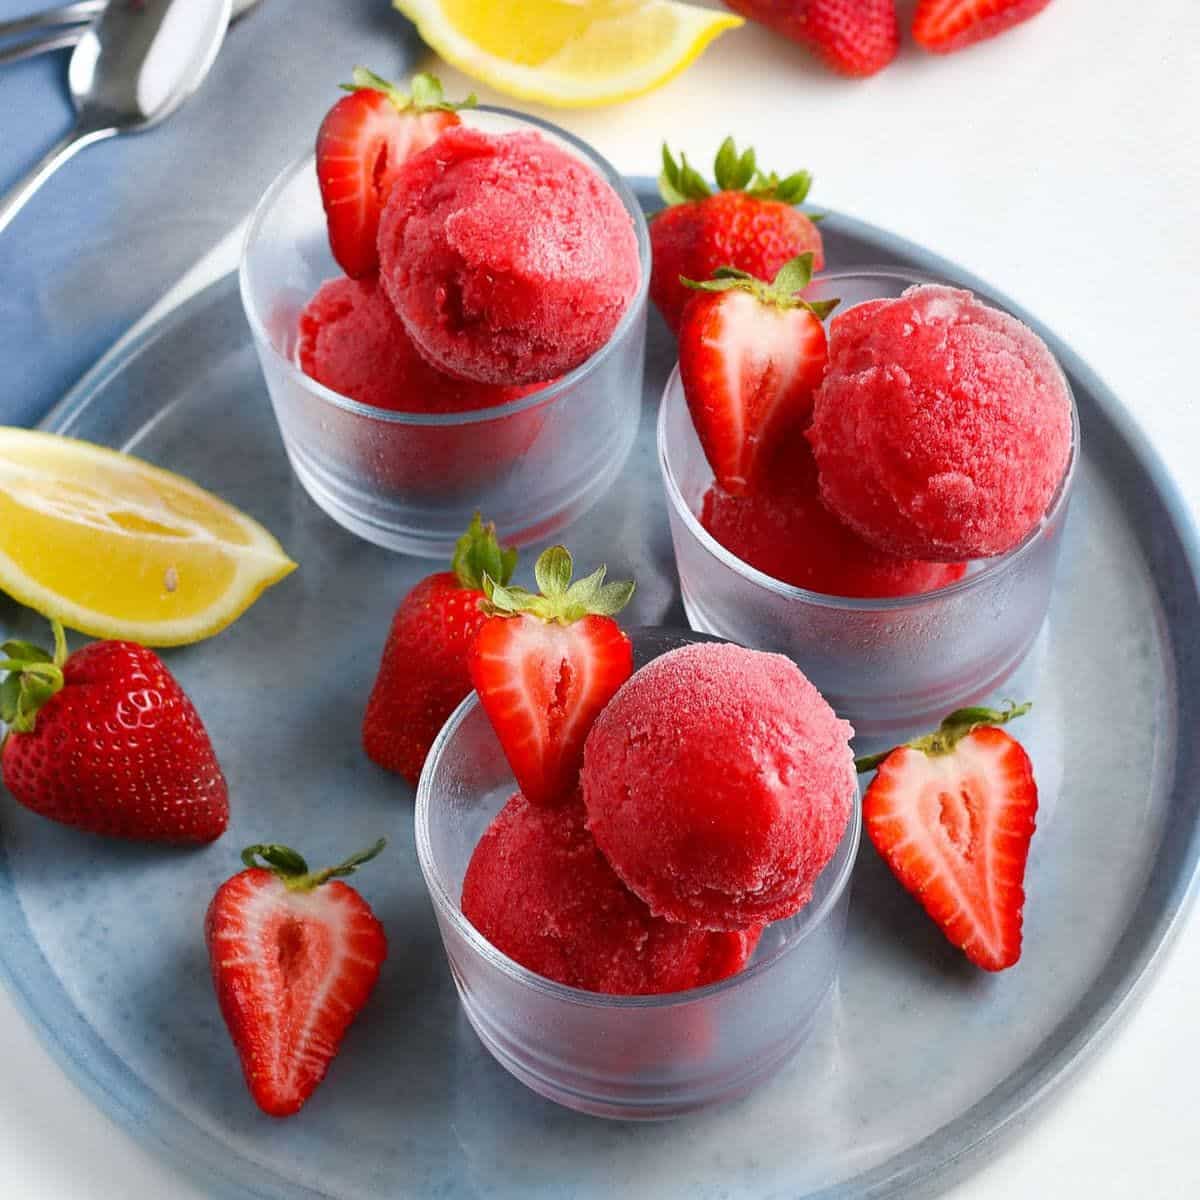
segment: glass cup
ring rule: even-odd
[[[613,996],[557,984],[521,966],[491,945],[462,914],[460,903],[464,874],[479,837],[516,789],[510,770],[484,711],[472,695],[453,713],[431,750],[418,787],[415,822],[418,857],[465,1014],[485,1046],[501,1065],[533,1090],[558,1103],[589,1114],[620,1119],[661,1119],[724,1102],[747,1092],[781,1066],[809,1034],[834,983],[844,937],[852,870],[860,838],[861,818],[857,802],[836,854],[817,880],[811,902],[794,917],[767,926],[751,963],[739,974],[703,988],[665,995]],[[700,635],[648,629],[633,631],[637,665],[679,646],[707,639]]]
[[[1066,472],[1041,522],[1011,552],[971,564],[963,579],[933,592],[881,599],[852,599],[828,595],[783,583],[749,566],[713,538],[702,526],[698,515],[714,477],[693,427],[677,369],[667,383],[658,421],[658,449],[684,609],[693,628],[752,647],[779,652],[791,657],[858,734],[869,737],[935,725],[948,712],[986,697],[1012,674],[1034,643],[1048,609],[1079,448],[1078,418],[1072,398],[1072,444]],[[893,270],[866,270],[820,276],[805,294],[813,300],[841,297],[843,309],[877,297],[895,297],[911,285],[936,281]]]
[[[633,221],[642,271],[641,284],[609,341],[580,366],[544,388],[505,405],[456,414],[408,414],[366,406],[321,385],[301,371],[296,361],[297,325],[301,310],[323,282],[340,274],[330,252],[312,154],[288,166],[265,193],[248,228],[240,269],[242,299],[284,444],[295,475],[315,502],[339,523],[369,541],[408,554],[446,558],[477,509],[496,524],[506,543],[522,544],[547,538],[594,505],[619,475],[636,435],[641,403],[650,254],[647,225],[637,200],[621,176],[582,141],[546,122],[500,109],[481,108],[463,113],[466,122],[494,133],[534,129],[584,160],[613,187]]]

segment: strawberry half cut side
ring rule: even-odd
[[[313,872],[294,850],[275,844],[251,845],[241,855],[246,868],[220,887],[206,912],[205,936],[218,1003],[238,1054],[249,1090],[258,1106],[269,1115],[283,1117],[297,1113],[323,1079],[348,1028],[374,990],[387,950],[386,934],[360,893],[340,881],[385,848],[382,839],[335,867]]]
[[[769,284],[733,267],[722,267],[707,281],[680,280],[696,293],[684,310],[679,336],[679,373],[696,432],[718,483],[731,495],[744,495],[761,477],[766,462],[788,433],[807,424],[812,414],[814,394],[823,377],[828,357],[827,336],[822,322],[839,301],[808,302],[800,294],[811,282],[813,257],[805,252],[784,265]]]
[[[488,610],[493,614],[480,629],[469,656],[470,677],[523,794],[533,804],[554,804],[570,798],[577,784],[586,736],[599,713],[633,671],[632,644],[613,618],[633,595],[633,582],[605,582],[605,568],[572,583],[573,563],[567,548],[555,545],[543,553],[535,565],[539,594],[485,580]]]
[[[972,963],[993,972],[1015,965],[1021,955],[1025,870],[1037,812],[1037,788],[1029,755],[1001,726],[1032,707],[1009,703],[1005,709],[965,708],[949,715],[937,731],[880,754],[857,760],[859,772],[877,770],[863,800],[864,822],[869,838],[903,886],[916,897],[953,945],[961,949]]]

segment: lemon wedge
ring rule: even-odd
[[[744,23],[740,17],[669,0],[462,0],[393,0],[395,7],[416,24],[422,37],[438,54],[465,73],[509,95],[550,105],[573,107],[596,106],[620,102],[657,87],[681,72],[721,33]]]
[[[156,646],[192,643],[221,631],[246,610],[266,588],[296,568],[272,535],[254,520],[188,480],[123,453],[64,436],[0,426],[0,590],[42,614],[95,637],[125,639]]]

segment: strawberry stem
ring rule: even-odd
[[[467,589],[482,590],[485,576],[489,576],[502,585],[509,583],[516,566],[519,552],[513,547],[501,548],[494,523],[484,524],[477,510],[467,530],[457,541],[452,562],[452,569],[462,587]]]
[[[635,590],[634,581],[605,582],[607,568],[603,565],[585,578],[572,582],[573,562],[570,552],[562,545],[549,547],[538,559],[534,569],[539,594],[517,586],[505,586],[488,575],[484,576],[485,609],[490,615],[507,616],[530,614],[548,622],[555,621],[568,625],[588,615],[614,616],[627,605]]]
[[[714,178],[719,191],[739,191],[762,200],[771,200],[793,206],[803,203],[811,187],[812,178],[809,172],[801,170],[781,179],[775,172],[767,174],[758,169],[754,150],[749,148],[739,152],[732,137],[726,137],[718,150],[714,165]],[[686,155],[680,153],[678,162],[665,142],[662,148],[662,170],[658,180],[660,195],[668,207],[707,198],[712,192],[704,177],[688,163]]]
[[[434,75],[422,72],[413,76],[410,82],[410,92],[405,92],[392,82],[361,66],[356,66],[352,72],[352,83],[339,85],[341,89],[350,92],[365,90],[377,91],[387,96],[395,108],[401,112],[457,111],[461,109],[474,107],[477,103],[477,97],[473,92],[464,101],[452,102],[446,100],[441,82]]]
[[[718,267],[710,280],[698,281],[680,276],[679,281],[689,289],[710,292],[723,292],[731,290],[743,290],[754,296],[760,303],[769,304],[782,309],[799,308],[807,309],[822,320],[830,314],[841,301],[837,298],[824,301],[808,301],[799,294],[810,284],[812,278],[813,252],[805,252],[784,264],[769,283],[742,270],[729,266]]]
[[[30,733],[34,731],[38,712],[65,684],[63,669],[68,653],[65,631],[58,619],[51,619],[54,642],[53,656],[41,647],[25,641],[11,640],[0,645],[0,671],[8,673],[0,685],[0,719],[8,728],[4,741],[11,733]]]
[[[247,868],[269,868],[291,891],[311,891],[331,879],[349,876],[360,866],[374,858],[385,848],[388,839],[380,837],[371,847],[352,855],[339,864],[313,872],[302,855],[289,847],[278,844],[257,844],[246,847],[240,857]]]
[[[998,709],[976,706],[955,710],[943,720],[937,730],[906,742],[902,746],[917,749],[931,758],[951,753],[959,742],[974,730],[983,727],[1001,726],[1031,710],[1032,702],[1019,704],[1007,699],[1004,708]],[[861,774],[874,770],[886,760],[897,747],[892,747],[884,751],[855,759],[856,770]]]

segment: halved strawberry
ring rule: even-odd
[[[698,292],[684,310],[679,335],[679,372],[695,428],[718,483],[731,495],[743,495],[760,475],[766,460],[780,440],[811,417],[814,391],[821,381],[827,360],[827,342],[822,320],[838,301],[809,303],[797,295],[811,282],[812,254],[803,253],[783,266],[769,284],[735,268],[720,267],[711,281],[682,281]]]
[[[415,74],[408,94],[363,67],[354,68],[351,84],[341,86],[351,94],[338,101],[324,118],[316,139],[316,164],[319,186],[326,215],[331,250],[340,267],[352,278],[366,277],[378,267],[377,236],[381,212],[401,163],[432,144],[448,126],[461,123],[456,110],[476,103],[473,95],[459,105],[446,102],[440,82],[430,74]]]
[[[878,770],[862,801],[867,835],[900,881],[918,900],[947,936],[976,965],[994,972],[1014,965],[1020,958],[1025,869],[1037,811],[1037,789],[1030,760],[1022,746],[998,726],[1022,714],[1032,706],[1010,704],[1005,709],[967,708],[948,715],[937,731],[881,754],[857,760],[858,771]]]
[[[378,854],[387,842],[381,838],[375,845],[334,867],[311,873],[303,857],[286,847],[272,844],[249,846],[241,856],[248,868],[225,882],[214,896],[206,915],[205,936],[218,1003],[241,1061],[247,1084],[262,1111],[282,1118],[298,1111],[323,1079],[345,1033],[374,988],[388,948],[384,930],[359,892],[338,880]]]
[[[577,783],[586,737],[596,717],[633,671],[632,644],[611,617],[627,604],[635,588],[632,582],[605,582],[605,567],[572,584],[573,558],[563,546],[555,546],[542,553],[534,568],[540,595],[515,587],[506,588],[485,577],[484,586],[492,616],[483,624],[468,655],[471,679],[524,795],[532,804],[552,804],[571,796]]]
[[[1035,15],[1048,6],[1050,0],[919,0],[913,19],[913,35],[918,44],[932,53],[949,53],[994,36]]]

